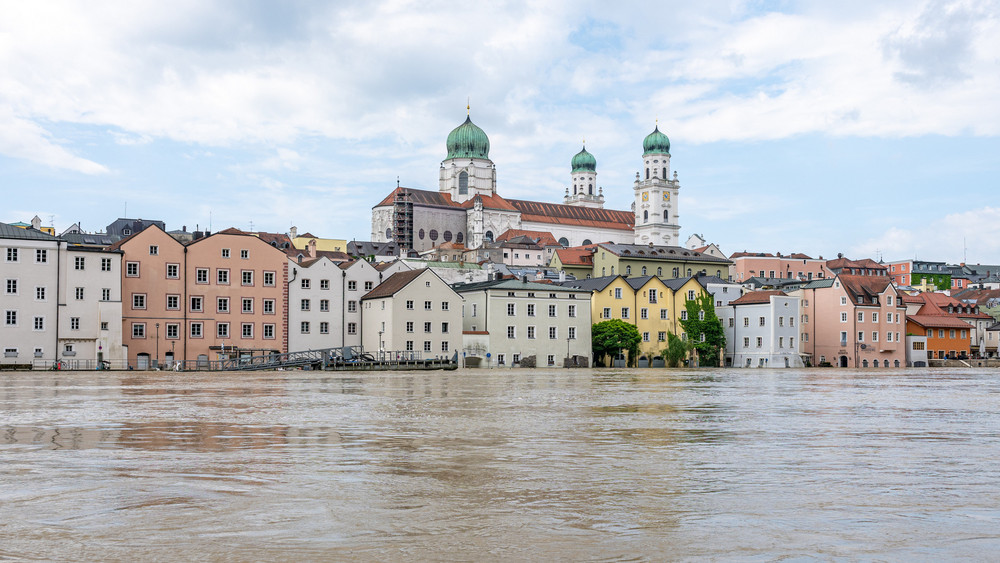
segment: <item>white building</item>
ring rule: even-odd
[[[398,272],[388,277],[380,285],[361,297],[361,344],[365,352],[371,353],[410,354],[419,358],[452,357],[462,346],[461,319],[462,298],[446,283],[430,269],[420,269]]]
[[[123,360],[128,356],[123,345],[122,325],[121,272],[123,251],[117,250],[113,251],[70,245],[61,255],[63,262],[60,268],[63,281],[60,285],[60,304],[58,330],[58,359],[71,369],[85,369],[94,367],[96,361]]]
[[[0,345],[3,349],[3,356],[0,361],[7,364],[32,364],[35,359],[55,359],[58,348],[57,332],[58,288],[60,253],[65,246],[58,238],[33,229],[23,229],[0,222],[0,263],[4,267],[0,271],[3,287],[0,297],[0,309],[4,314],[3,323],[0,327]]]
[[[726,332],[725,365],[736,367],[773,368],[804,367],[798,348],[798,329],[796,325],[799,318],[800,298],[789,296],[780,291],[756,291],[729,302],[729,307],[721,307],[716,310]]]
[[[534,283],[523,278],[497,280],[453,286],[464,299],[462,328],[466,343],[463,349],[466,364],[508,366],[520,364],[522,359],[534,356],[536,367],[555,366],[564,367],[568,359],[571,365],[581,362],[588,366],[592,350],[591,335],[591,291],[549,284]]]

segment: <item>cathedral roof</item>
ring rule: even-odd
[[[471,118],[467,116],[465,122],[450,132],[446,141],[447,154],[446,159],[459,158],[475,158],[488,159],[490,145],[488,137],[483,130],[471,122]]]
[[[646,136],[643,142],[643,147],[644,151],[643,156],[650,154],[669,154],[670,146],[670,142],[667,136],[658,130],[658,126],[656,126],[653,132]]]
[[[596,159],[592,154],[588,152],[584,146],[582,150],[573,157],[571,162],[572,172],[589,171],[596,172]]]
[[[622,211],[598,208],[592,208],[551,203],[509,199],[508,202],[515,208],[522,213],[521,220],[526,221],[566,225],[574,225],[616,229],[629,231],[633,230],[635,222],[635,215],[630,211]]]
[[[556,239],[550,232],[543,231],[516,229],[509,229],[496,238],[496,242],[502,242],[519,237],[524,236],[528,237],[541,246],[561,246]]]

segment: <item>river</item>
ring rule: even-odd
[[[225,373],[48,372],[0,373],[0,558],[69,561],[233,561],[370,560],[521,561],[862,559],[892,560],[995,559],[1000,551],[1000,376],[996,370],[495,370],[442,372],[333,373],[309,372]]]

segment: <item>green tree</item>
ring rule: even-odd
[[[725,346],[725,334],[722,324],[715,311],[713,296],[707,293],[703,293],[694,300],[687,300],[685,307],[688,318],[680,321],[688,338],[698,355],[699,365],[709,367],[718,367],[720,363],[720,354]]]
[[[692,342],[683,340],[672,332],[668,332],[667,341],[667,348],[663,349],[661,353],[667,367],[678,367],[684,359],[693,348]]]
[[[619,319],[613,319],[594,324],[592,328],[592,346],[595,365],[604,365],[605,356],[613,356],[618,354],[623,350],[628,350],[628,365],[632,366],[638,354],[641,337],[636,327]]]

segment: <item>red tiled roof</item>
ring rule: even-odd
[[[361,297],[361,300],[377,298],[382,298],[391,296],[401,290],[420,275],[426,271],[425,269],[417,269],[398,272],[393,274],[367,294]]]
[[[772,296],[787,296],[784,292],[777,290],[767,290],[765,291],[756,291],[748,293],[737,299],[730,301],[730,305],[743,305],[754,304],[769,303]]]
[[[507,200],[496,194],[491,196],[478,194],[476,196],[458,205],[463,208],[468,209],[472,208],[477,200],[482,202],[483,208],[488,209],[495,209],[509,211],[517,211]]]
[[[496,242],[503,242],[519,236],[525,236],[537,240],[537,244],[544,246],[560,246],[558,242],[550,232],[518,229],[509,229],[496,238]]]
[[[831,270],[844,268],[865,269],[879,270],[886,271],[886,267],[870,259],[854,260],[842,257],[837,259],[827,261],[826,266]]]
[[[857,303],[857,296],[865,297],[865,304],[871,304],[870,297],[879,295],[885,291],[891,282],[891,278],[884,276],[864,276],[842,274],[838,276],[846,291],[850,294],[851,303]]]
[[[410,201],[415,204],[421,205],[445,207],[454,207],[457,205],[451,199],[450,194],[435,191],[415,189],[402,187],[396,187],[390,194],[374,207],[388,206],[393,205],[397,193],[406,192]]]
[[[926,328],[970,328],[969,324],[954,316],[946,315],[912,315],[906,316],[907,320]]]
[[[636,216],[630,211],[623,211],[582,207],[559,204],[510,199],[509,203],[522,213],[521,221],[529,221],[558,224],[585,226],[633,231]]]
[[[576,247],[557,249],[555,252],[558,257],[561,264],[565,266],[570,265],[593,266],[593,257],[595,246],[588,246],[584,247]]]

